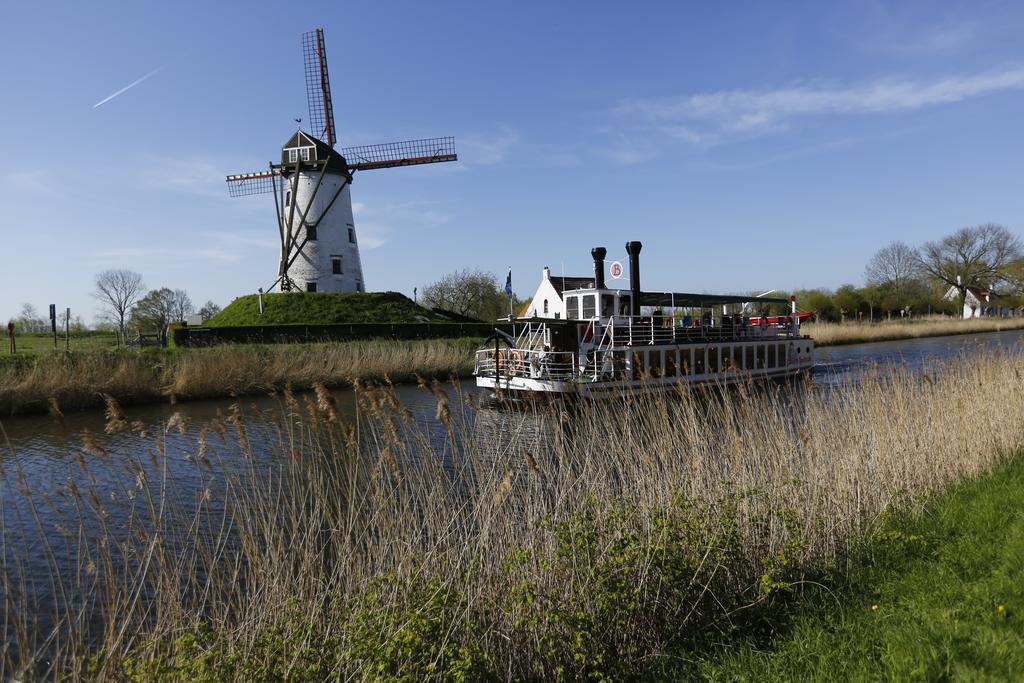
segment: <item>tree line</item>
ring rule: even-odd
[[[969,289],[990,291],[999,297],[1001,307],[1019,310],[1024,304],[1024,255],[1020,239],[1004,226],[989,223],[961,229],[940,239],[914,247],[900,241],[895,241],[877,251],[865,266],[865,286],[844,285],[833,291],[818,289],[795,292],[801,309],[814,311],[818,320],[841,321],[853,318],[875,319],[931,313],[961,315]]]
[[[144,333],[157,334],[165,338],[169,325],[175,322],[183,321],[190,315],[198,312],[204,323],[222,310],[214,301],[207,301],[197,312],[186,290],[163,287],[147,291],[142,275],[134,271],[123,269],[113,269],[104,271],[96,275],[92,297],[98,301],[99,314],[93,329],[116,332],[120,344],[126,342],[131,334]],[[18,317],[12,320],[19,331],[27,333],[46,332],[50,330],[50,321],[43,318],[32,304],[24,303]],[[89,329],[80,315],[69,320],[70,333],[82,333]],[[58,314],[58,328],[63,330],[65,313]]]

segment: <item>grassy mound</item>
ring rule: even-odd
[[[247,295],[237,298],[220,313],[206,324],[211,327],[288,324],[305,324],[314,325],[338,323],[406,323],[444,321],[442,317],[418,305],[402,294],[395,292],[361,292],[329,293],[292,292],[284,293],[264,294],[264,314],[259,314],[258,294]]]

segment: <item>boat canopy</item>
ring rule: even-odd
[[[789,303],[788,298],[746,295],[705,294],[670,292],[640,292],[640,305],[650,307],[707,307],[728,304],[761,303]]]

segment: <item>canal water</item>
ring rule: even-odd
[[[0,585],[0,604],[5,611],[13,608],[15,593],[30,593],[41,616],[58,605],[47,577],[56,570],[73,574],[81,563],[76,549],[93,534],[135,528],[149,503],[159,504],[159,498],[173,495],[177,501],[205,501],[214,511],[227,475],[251,476],[274,466],[286,453],[294,422],[311,419],[304,405],[314,397],[301,395],[290,405],[280,395],[126,407],[121,431],[106,433],[107,421],[102,411],[71,413],[64,416],[20,416],[0,420],[0,526],[4,527],[0,558],[6,558],[6,573],[17,577],[18,585]],[[898,364],[917,369],[934,362],[986,348],[1019,350],[1024,339],[1024,330],[833,347],[817,350],[812,384],[826,387],[840,383],[866,368]],[[438,397],[422,387],[404,386],[395,388],[399,400],[427,431],[444,432],[437,418]],[[447,388],[449,409],[454,413],[479,394],[471,379]],[[485,412],[466,419],[487,420],[490,438],[523,439],[523,431],[504,428],[506,418]],[[352,389],[333,393],[340,421],[354,422],[358,408]]]

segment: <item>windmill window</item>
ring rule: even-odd
[[[317,241],[317,227],[312,225],[309,226],[307,226],[306,231],[307,241]]]
[[[306,291],[309,292],[316,292],[317,290],[317,283],[315,282],[306,282]]]
[[[298,150],[294,148],[288,149],[288,154],[289,162],[292,163],[296,162],[298,159]]]
[[[350,243],[355,243],[355,234],[353,226],[349,226],[348,229],[348,238]]]
[[[288,208],[291,204],[291,192],[289,189],[286,193],[285,201],[284,206]]]
[[[310,157],[310,148],[306,147],[300,150],[301,158],[304,161],[309,161]]]
[[[356,290],[357,292],[361,292],[363,291],[363,287],[361,282],[357,281],[356,284]]]
[[[331,258],[332,269],[332,273],[336,275],[342,275],[342,255],[332,255]]]
[[[543,312],[544,314],[548,314],[549,310],[549,303],[547,299],[543,299]]]

